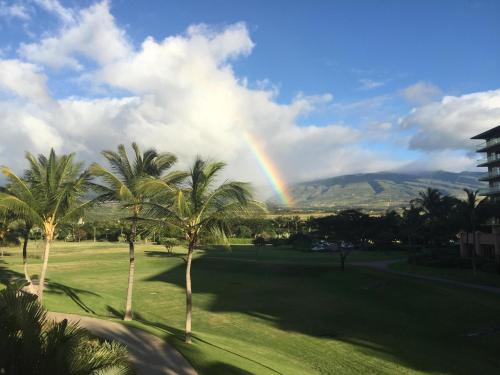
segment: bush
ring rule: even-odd
[[[248,245],[253,243],[253,239],[249,238],[245,238],[235,237],[233,238],[229,238],[229,243],[232,245]]]
[[[472,269],[472,260],[469,258],[461,258],[459,255],[458,249],[454,247],[444,247],[442,248],[433,248],[427,249],[420,253],[412,254],[408,257],[408,262],[411,264],[440,268],[449,268]],[[500,272],[500,267],[495,261],[486,258],[476,257],[476,265],[479,270],[490,273],[496,273]]]
[[[295,249],[310,249],[313,241],[312,237],[308,235],[301,233],[298,233],[291,235],[288,241],[292,246]]]
[[[258,235],[260,236],[255,237],[255,239],[251,242],[256,246],[262,246],[266,245],[266,241],[263,236]]]
[[[244,238],[251,238],[252,234],[252,231],[248,226],[244,225],[238,225],[235,230],[234,233],[237,237]]]
[[[284,238],[275,238],[271,239],[271,244],[275,247],[286,245],[288,244],[288,239]]]
[[[178,240],[176,238],[166,237],[161,237],[159,241],[166,249],[168,253],[171,253],[174,247],[179,245],[180,244]]]
[[[20,243],[18,236],[18,235],[19,234],[14,231],[7,231],[5,235],[0,241],[0,247],[9,247],[18,246]]]
[[[15,374],[34,375],[45,374],[90,375],[103,372],[107,370],[114,370],[123,374],[132,374],[133,370],[129,362],[127,348],[118,343],[102,341],[95,338],[85,330],[69,323],[66,319],[58,323],[48,321],[45,309],[37,300],[36,296],[22,291],[22,284],[12,284],[0,292],[0,374]]]

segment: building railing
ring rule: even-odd
[[[480,180],[489,179],[493,178],[500,177],[500,170],[496,169],[492,170],[487,173],[483,174],[479,177]]]
[[[479,190],[479,195],[487,196],[488,195],[500,194],[500,186],[496,186],[498,187],[493,187],[482,189]]]
[[[477,160],[478,164],[483,164],[496,161],[500,161],[500,154],[494,154],[484,158],[481,158]]]
[[[493,146],[500,143],[500,138],[493,138],[476,146],[476,150],[480,150],[485,148]]]

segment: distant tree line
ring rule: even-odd
[[[372,248],[389,249],[393,247],[415,248],[447,246],[457,241],[459,231],[473,232],[480,229],[487,232],[491,230],[491,225],[500,215],[500,203],[485,197],[479,197],[477,191],[464,189],[466,196],[464,200],[443,193],[437,189],[429,188],[421,192],[418,197],[410,201],[408,205],[399,211],[390,210],[380,215],[371,215],[357,209],[342,210],[334,214],[317,217],[300,218],[299,216],[279,216],[274,218],[242,220],[233,224],[232,233],[236,236],[250,236],[265,244],[292,244],[296,241],[304,242],[313,242],[320,239],[327,239],[333,241],[348,241],[360,248]]]

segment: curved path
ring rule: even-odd
[[[353,262],[349,265],[367,267],[375,269],[392,274],[408,277],[416,279],[437,282],[457,286],[476,289],[497,294],[500,294],[500,288],[491,286],[470,283],[457,281],[452,280],[440,277],[413,274],[411,273],[394,270],[388,267],[391,265],[405,260],[407,259],[394,259],[390,260],[375,261],[361,262]]]
[[[196,372],[183,356],[163,340],[153,335],[141,330],[111,321],[76,315],[54,312],[48,312],[49,319],[60,321],[66,319],[73,323],[78,323],[81,327],[85,328],[97,336],[109,340],[114,340],[119,342],[126,346],[129,352],[131,360],[138,374],[139,375],[196,375]]]

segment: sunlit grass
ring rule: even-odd
[[[194,344],[188,347],[182,341],[185,307],[183,287],[184,273],[183,249],[178,247],[170,257],[162,246],[139,244],[137,248],[137,266],[134,296],[135,324],[165,338],[182,352],[201,374],[280,374],[384,373],[393,374],[425,372],[459,374],[472,373],[495,374],[500,365],[497,349],[500,344],[500,334],[467,337],[468,333],[500,326],[500,301],[495,295],[412,280],[352,266],[341,272],[338,266],[338,256],[330,254],[314,254],[268,246],[258,249],[251,246],[234,246],[231,251],[221,249],[199,251],[193,267],[194,309],[193,331],[195,336]],[[128,263],[128,246],[123,243],[69,243],[59,242],[54,245],[49,264],[48,276],[50,284],[44,300],[50,310],[119,319],[124,309]],[[22,274],[20,250],[16,249],[3,259],[3,277],[10,271]],[[399,258],[403,253],[355,252],[349,256],[351,261]],[[31,274],[39,273],[40,258],[30,257]],[[40,255],[44,247],[31,243],[30,255]]]

